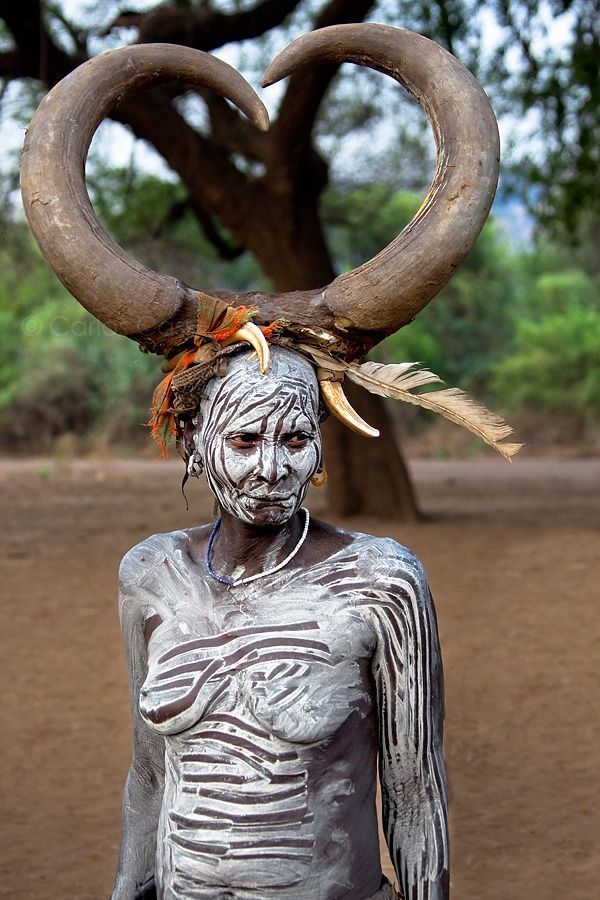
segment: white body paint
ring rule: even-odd
[[[188,554],[189,536],[181,532],[153,537],[129,553],[122,566],[123,618],[138,604],[147,602],[145,617],[158,613],[163,621],[149,640],[148,671],[138,703],[147,727],[165,737],[165,784],[157,845],[156,873],[161,897],[176,900],[196,898],[332,898],[348,896],[355,861],[365,849],[353,845],[343,820],[360,810],[368,834],[374,796],[377,707],[381,708],[379,745],[387,838],[399,878],[409,899],[442,897],[427,886],[447,867],[444,776],[440,742],[441,697],[435,693],[440,663],[428,594],[420,566],[410,552],[391,541],[356,535],[349,547],[309,571],[294,568],[271,575],[259,593],[253,586],[233,589],[227,602],[214,602],[211,582]],[[369,762],[370,806],[365,810],[353,795],[357,784],[363,793],[365,774],[342,761],[319,773],[323,754],[348,724],[356,744],[365,744],[358,763]]]
[[[376,761],[379,754],[386,838],[406,900],[446,900],[448,863],[444,769],[441,751],[443,707],[440,660],[433,607],[422,568],[411,552],[392,541],[336,530],[320,524],[309,535],[305,548],[285,567],[257,581],[227,588],[214,579],[194,550],[197,534],[180,532],[152,537],[128,553],[121,567],[121,620],[129,655],[136,752],[126,791],[121,865],[112,900],[132,900],[133,888],[155,873],[158,900],[326,900],[387,898],[390,888],[378,891],[381,876],[375,807]],[[258,534],[262,572],[287,556],[288,522],[300,506],[321,457],[318,423],[318,389],[312,367],[287,351],[273,353],[273,372],[263,377],[240,356],[225,377],[211,382],[202,403],[195,446],[232,532],[253,525],[237,550]],[[257,562],[250,558],[242,566],[222,552],[218,561],[229,577],[240,577]],[[318,539],[330,542],[319,552]]]
[[[321,456],[321,441],[319,429],[319,389],[312,365],[296,354],[279,349],[271,354],[271,369],[265,376],[260,373],[257,360],[243,353],[231,359],[225,379],[211,379],[203,396],[195,441],[198,455],[202,460],[210,488],[223,509],[245,522],[254,524],[261,513],[264,523],[275,524],[286,522],[302,504],[311,477],[317,470]],[[231,438],[241,434],[261,436],[254,446],[246,448],[235,447]],[[303,446],[290,446],[281,436],[305,433],[306,440]]]

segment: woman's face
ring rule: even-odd
[[[312,367],[292,354],[279,351],[272,371],[263,376],[256,372],[256,361],[236,362],[235,368],[222,379],[203,406],[203,421],[199,437],[208,482],[222,509],[245,522],[257,525],[282,524],[290,518],[302,504],[310,479],[318,469],[321,457],[321,441],[318,423],[318,388]]]

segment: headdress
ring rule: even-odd
[[[134,45],[104,53],[81,65],[48,93],[30,123],[23,150],[22,189],[27,219],[45,257],[63,283],[82,305],[112,330],[138,341],[142,348],[165,356],[167,374],[154,394],[152,431],[162,443],[173,430],[175,417],[197,408],[202,381],[222,372],[228,355],[239,340],[253,344],[263,369],[268,368],[268,341],[302,353],[315,364],[323,398],[330,411],[355,431],[371,437],[379,435],[350,406],[342,390],[345,377],[376,393],[431,409],[468,428],[509,459],[521,445],[502,443],[512,429],[456,388],[416,395],[415,388],[441,380],[413,363],[389,365],[360,361],[373,346],[405,325],[441,290],[473,245],[487,217],[497,183],[499,143],[496,121],[485,92],[468,70],[443,48],[416,33],[385,25],[351,24],[318,29],[294,41],[271,62],[262,81],[265,86],[317,64],[349,61],[385,72],[405,87],[426,110],[437,144],[437,167],[429,193],[414,218],[398,236],[374,258],[316,290],[276,293],[198,292],[175,278],[155,273],[127,255],[104,230],[94,214],[85,186],[84,165],[93,133],[112,107],[143,87],[166,82],[215,89],[236,105],[260,130],[268,130],[268,115],[261,101],[240,74],[220,60],[198,50],[167,44]]]

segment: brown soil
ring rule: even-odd
[[[501,461],[453,462],[417,461],[412,466],[420,500],[431,520],[411,527],[353,518],[345,526],[392,536],[412,547],[425,562],[437,603],[446,670],[447,702],[446,752],[450,784],[454,899],[461,900],[588,900],[597,895],[600,873],[598,794],[599,749],[597,652],[600,513],[600,460],[524,460],[509,466]],[[180,467],[177,463],[91,462],[75,464],[4,460],[0,464],[0,480],[5,538],[2,559],[3,615],[3,725],[1,772],[4,809],[1,826],[0,897],[90,900],[109,897],[119,841],[120,796],[130,754],[126,675],[116,615],[115,588],[118,561],[128,548],[151,532],[183,527],[209,518],[212,505],[206,491],[191,485],[191,512],[186,512],[179,490]],[[313,506],[318,515],[324,500],[315,490]]]

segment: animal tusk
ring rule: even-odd
[[[319,382],[322,394],[329,411],[347,426],[357,433],[367,437],[378,437],[380,432],[371,426],[359,416],[357,412],[353,409],[345,395],[342,384],[338,381],[333,381],[318,374]]]
[[[249,322],[237,330],[223,345],[224,346],[241,341],[249,343],[255,350],[258,357],[261,373],[264,374],[269,370],[270,362],[270,349],[267,341],[259,327],[251,322]]]

